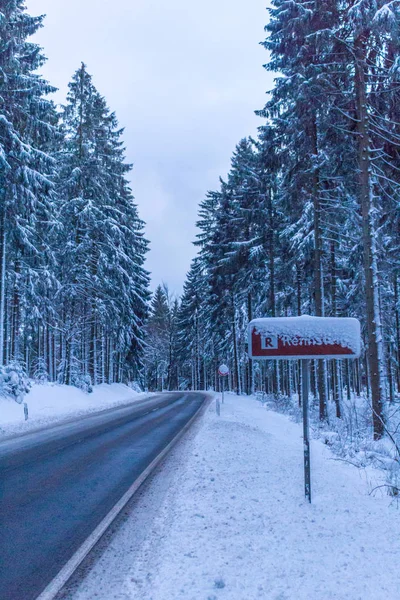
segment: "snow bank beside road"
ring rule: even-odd
[[[304,500],[301,426],[290,421],[287,417],[267,410],[252,398],[228,396],[218,418],[213,405],[202,420],[176,448],[167,460],[163,469],[146,487],[129,517],[109,541],[109,545],[77,590],[66,597],[70,600],[118,600],[259,600],[397,600],[400,581],[398,566],[400,558],[400,525],[399,512],[386,496],[370,496],[371,477],[381,477],[380,473],[371,469],[366,482],[365,472],[335,460],[327,447],[317,440],[312,442],[313,505]]]
[[[88,394],[77,388],[70,386],[52,384],[42,385],[35,384],[24,400],[28,403],[29,415],[29,420],[25,422],[23,405],[17,404],[12,398],[0,397],[0,436],[16,433],[20,433],[67,418],[71,418],[87,413],[98,411],[138,400],[148,396],[146,393],[140,394],[123,384],[102,385],[94,386],[93,393]]]

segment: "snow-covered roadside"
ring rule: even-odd
[[[138,393],[124,384],[100,385],[94,387],[92,393],[88,394],[77,388],[70,386],[52,384],[42,385],[34,384],[30,392],[25,398],[29,412],[29,419],[25,422],[23,405],[19,405],[11,398],[0,397],[0,439],[6,435],[21,433],[40,427],[52,424],[59,421],[94,412],[137,401],[150,395],[146,393]]]
[[[109,540],[109,544],[78,588],[67,596],[71,600],[128,600],[256,600],[394,600],[399,597],[400,521],[398,509],[385,494],[369,495],[372,486],[380,483],[381,473],[372,469],[361,471],[346,463],[335,460],[329,449],[317,439],[312,442],[313,504],[309,505],[304,501],[301,427],[284,416],[265,409],[255,399],[228,395],[218,418],[213,403],[201,422],[172,453],[162,469],[146,487],[130,516]]]

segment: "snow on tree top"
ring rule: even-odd
[[[339,347],[349,350],[354,356],[359,356],[361,347],[360,336],[360,322],[354,318],[330,317],[317,317],[304,315],[297,317],[256,318],[249,324],[250,332],[254,332],[264,338],[268,336],[272,338],[278,338],[283,345],[289,345],[296,348],[296,355],[298,346],[319,347]],[[269,348],[262,348],[267,352]],[[271,345],[271,354],[273,350]]]

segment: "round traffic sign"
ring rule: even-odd
[[[220,376],[228,376],[230,371],[228,366],[224,364],[223,364],[219,366],[218,372]]]

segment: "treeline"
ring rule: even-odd
[[[77,70],[70,84],[66,104],[58,110],[47,95],[56,90],[37,73],[45,60],[40,48],[27,40],[42,24],[42,17],[31,17],[26,13],[24,0],[0,0],[0,365],[12,363],[40,381],[48,380],[90,388],[91,384],[136,379],[142,367],[143,327],[147,314],[149,277],[143,265],[148,245],[127,178],[132,166],[126,164],[122,136],[116,117],[94,86],[84,64]]]
[[[341,416],[341,403],[354,392],[369,397],[375,438],[383,434],[386,402],[393,401],[400,388],[399,350],[400,344],[399,310],[400,174],[400,105],[399,50],[400,10],[391,2],[340,2],[329,0],[311,2],[274,0],[264,44],[269,53],[266,69],[279,74],[264,109],[257,112],[263,120],[257,139],[243,139],[235,149],[229,174],[217,191],[211,191],[200,205],[197,246],[200,250],[189,271],[177,320],[176,351],[182,385],[198,388],[218,385],[216,370],[221,360],[229,362],[232,370],[231,386],[239,392],[260,389],[287,396],[299,390],[298,364],[291,362],[251,364],[246,355],[246,325],[253,317],[310,314],[321,316],[356,316],[363,322],[364,354],[359,362],[315,362],[310,383],[318,402],[320,419],[325,419],[329,400],[336,402],[336,415]]]

